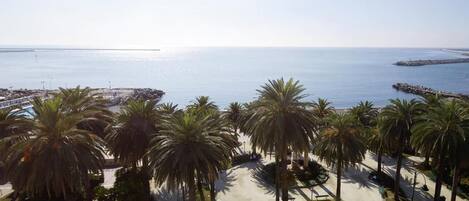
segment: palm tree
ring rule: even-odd
[[[54,92],[54,96],[62,99],[64,111],[71,114],[76,113],[80,113],[87,117],[77,124],[79,128],[84,129],[91,131],[104,139],[104,138],[110,129],[109,129],[112,122],[112,113],[106,106],[106,101],[98,96],[92,89],[88,87],[84,88],[80,88],[80,85],[75,88],[66,89],[62,88],[59,88],[59,92],[55,93]]]
[[[326,117],[327,117],[332,114],[335,113],[335,108],[331,105],[333,104],[326,99],[318,98],[317,101],[313,101],[311,111],[314,118],[317,122],[316,124],[317,126],[316,130],[319,131],[325,127],[326,125]],[[304,162],[303,166],[306,167],[308,166],[309,158],[309,152],[304,152]]]
[[[330,104],[333,104],[326,99],[318,98],[318,100],[313,102],[312,107],[312,112],[313,116],[315,116],[319,122],[320,123],[319,126],[324,126],[325,118],[329,115],[335,112],[335,110],[333,106]]]
[[[194,112],[206,112],[216,110],[218,111],[218,107],[212,100],[211,102],[209,96],[200,96],[195,98],[197,99],[191,104],[187,106],[187,109]]]
[[[425,113],[427,113],[431,111],[431,108],[438,107],[439,107],[444,99],[438,94],[434,95],[422,95],[422,98],[420,99],[423,104],[423,107],[425,111]],[[425,168],[429,169],[431,168],[430,161],[430,157],[431,153],[432,152],[428,151],[424,153],[425,159],[423,163],[422,164]],[[431,150],[429,149],[421,149],[424,150]]]
[[[253,106],[253,113],[249,120],[249,125],[251,136],[251,142],[257,147],[264,152],[275,151],[276,155],[280,160],[281,167],[280,170],[281,179],[280,180],[282,192],[282,200],[288,200],[287,163],[287,153],[289,147],[298,152],[305,152],[310,150],[310,142],[313,137],[313,132],[315,124],[311,114],[307,108],[311,104],[303,100],[305,96],[303,93],[304,89],[302,85],[292,79],[285,82],[282,78],[277,80],[271,80],[259,90],[257,90],[260,95],[257,101]]]
[[[56,97],[50,100],[44,101],[37,98],[32,102],[35,115],[35,119],[30,119],[31,129],[26,132],[17,133],[8,140],[13,143],[6,155],[6,169],[8,178],[17,192],[25,193],[29,196],[46,196],[50,198],[62,197],[65,201],[70,194],[83,193],[83,189],[89,190],[89,173],[102,173],[102,167],[104,160],[103,152],[104,143],[102,139],[87,130],[77,128],[77,124],[84,119],[84,115],[79,113],[71,114],[64,112],[64,107],[62,99]],[[88,193],[86,199],[91,200]]]
[[[140,160],[144,158],[145,153],[147,152],[152,135],[157,134],[157,126],[160,120],[160,116],[157,110],[156,102],[151,101],[133,100],[123,107],[115,119],[115,125],[113,131],[109,134],[106,137],[110,151],[116,158],[119,162],[126,166],[136,168]]]
[[[368,149],[369,149],[377,154],[377,175],[379,176],[381,175],[381,171],[382,157],[383,153],[386,149],[383,137],[378,127],[378,123],[379,121],[378,116],[379,112],[377,108],[374,108],[373,102],[365,101],[361,101],[358,105],[351,108],[350,112],[353,117],[358,121],[363,129],[362,132],[365,137],[367,144]]]
[[[337,190],[335,200],[341,200],[341,182],[342,168],[361,162],[364,159],[366,151],[366,146],[362,138],[360,125],[352,115],[348,114],[334,114],[328,118],[328,126],[324,129],[315,143],[314,152],[318,156],[320,160],[324,160],[329,165],[335,165],[337,169]]]
[[[194,179],[198,173],[202,177],[215,176],[214,172],[217,172],[223,168],[225,163],[229,159],[232,150],[231,143],[227,141],[225,137],[221,137],[219,133],[223,133],[223,124],[221,120],[210,116],[199,115],[192,112],[184,112],[180,115],[173,115],[169,118],[163,120],[162,129],[159,135],[152,139],[150,149],[148,155],[150,159],[154,172],[155,181],[160,185],[165,183],[169,189],[175,189],[184,184],[188,185],[189,191],[189,201],[195,201],[195,184]]]
[[[465,169],[469,168],[469,157],[468,159],[467,154],[469,151],[469,136],[466,132],[466,137],[465,141],[455,157],[452,162],[453,168],[453,176],[452,187],[451,192],[452,190],[451,197],[450,201],[456,201],[457,194],[457,190],[459,185],[461,173],[461,169],[465,168]]]
[[[415,123],[418,116],[422,112],[421,103],[420,103],[414,99],[410,100],[411,101],[396,99],[390,100],[391,104],[385,107],[382,111],[382,117],[383,117],[381,126],[383,137],[387,143],[387,146],[393,149],[396,153],[398,158],[396,168],[396,172],[394,184],[394,199],[397,201],[399,200],[399,190],[400,172],[403,158],[402,154],[404,151],[404,149],[408,147],[411,134],[411,128]]]
[[[24,114],[22,114],[22,110],[15,108],[8,108],[6,109],[0,109],[0,178],[0,183],[3,183],[5,178],[4,173],[5,155],[12,143],[13,142],[5,143],[1,143],[3,141],[7,140],[6,138],[10,137],[18,133],[26,132],[30,127],[29,121],[26,118]]]
[[[353,114],[362,125],[363,127],[367,128],[371,128],[375,126],[376,124],[376,120],[379,112],[378,111],[374,106],[372,102],[366,101],[362,101],[356,106],[352,107],[350,112]]]
[[[440,199],[443,174],[449,162],[457,159],[460,152],[463,148],[465,144],[467,135],[469,134],[469,111],[455,100],[441,102],[440,105],[436,107],[431,107],[428,112],[422,115],[423,121],[421,121],[415,125],[412,131],[411,142],[415,147],[426,153],[431,153],[436,160],[437,174],[434,198],[435,201]]]
[[[382,158],[383,154],[388,152],[388,149],[384,138],[383,133],[380,128],[381,124],[381,118],[378,118],[377,122],[378,121],[376,126],[368,130],[368,132],[365,132],[365,137],[366,135],[368,149],[372,151],[377,154],[377,176],[380,177],[382,173]]]
[[[149,196],[150,190],[149,181],[151,177],[151,173],[149,172],[148,159],[145,155],[149,148],[149,143],[152,137],[158,133],[158,126],[161,120],[160,115],[158,112],[156,102],[152,101],[134,100],[136,101],[131,101],[121,109],[115,120],[115,125],[113,131],[106,136],[106,140],[111,153],[113,154],[118,161],[125,166],[130,167],[135,171],[137,171],[137,166],[140,161],[142,162],[142,170],[146,176],[145,188]]]
[[[236,133],[237,133],[241,125],[242,112],[243,110],[242,105],[237,102],[232,102],[224,113],[224,117],[227,119],[231,126],[235,134]]]

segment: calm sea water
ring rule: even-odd
[[[385,105],[390,98],[410,98],[414,96],[395,91],[390,85],[397,82],[406,82],[454,92],[469,93],[469,64],[455,64],[418,67],[400,67],[392,65],[394,61],[412,59],[430,59],[460,57],[459,55],[436,49],[357,48],[179,48],[167,49],[163,48],[159,51],[72,50],[37,50],[33,52],[0,52],[0,88],[42,88],[44,83],[45,88],[72,87],[77,85],[95,87],[147,87],[160,89],[166,92],[165,101],[170,101],[182,106],[186,105],[197,96],[204,95],[210,96],[216,103],[223,107],[233,101],[243,102],[253,100],[257,95],[256,90],[269,79],[284,77],[298,79],[305,87],[310,100],[320,97],[329,99],[338,108],[348,107],[356,104],[362,100],[369,100],[380,106]]]

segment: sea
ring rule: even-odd
[[[419,97],[392,89],[392,83],[404,82],[457,93],[469,93],[469,64],[450,64],[415,67],[394,66],[395,61],[421,59],[442,59],[464,57],[457,53],[441,49],[385,48],[326,48],[280,47],[217,47],[201,48],[165,48],[148,50],[88,49],[33,49],[26,51],[10,51],[4,48],[0,52],[0,88],[55,89],[59,87],[69,88],[79,85],[100,88],[112,87],[153,88],[165,91],[163,102],[172,102],[182,107],[188,105],[198,96],[208,96],[223,109],[231,102],[246,102],[254,100],[258,95],[257,90],[269,80],[282,78],[298,80],[305,88],[306,100],[313,101],[320,97],[328,99],[337,108],[347,108],[366,100],[371,101],[377,106],[384,106],[393,98],[410,99]]]

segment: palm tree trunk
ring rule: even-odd
[[[279,201],[280,197],[279,194],[280,196],[279,188],[280,190],[279,184],[280,186],[280,170],[279,157],[277,153],[275,155],[275,181],[276,197],[276,201]]]
[[[197,185],[198,191],[200,198],[201,201],[205,201],[205,198],[202,186],[201,179],[202,179],[201,176],[200,172],[197,172]]]
[[[453,177],[451,193],[451,201],[456,201],[457,193],[457,188],[459,184],[460,169],[459,165],[456,165],[453,171]]]
[[[342,166],[342,146],[339,142],[338,152],[337,165],[337,180],[336,195],[335,199],[336,201],[340,201],[341,199],[341,184]]]
[[[425,168],[429,167],[430,166],[430,162],[429,161],[431,152],[429,151],[428,150],[425,154],[425,158],[424,162]]]
[[[147,196],[147,200],[150,200],[150,179],[151,177],[148,166],[149,162],[148,161],[148,157],[144,156],[142,160],[142,170],[145,176],[145,180],[144,187],[146,189],[144,189]]]
[[[281,193],[282,201],[288,201],[288,181],[287,162],[287,150],[285,147],[283,151],[282,150],[281,165]]]
[[[400,148],[398,152],[398,158],[397,162],[395,178],[394,185],[394,199],[395,201],[399,201],[400,183],[400,172],[402,164],[403,157],[402,154],[402,148]]]
[[[185,184],[182,184],[182,200],[185,201],[186,201],[186,195]]]
[[[194,182],[194,178],[193,173],[188,180],[187,185],[188,185],[189,197],[189,201],[196,201],[196,195]]]
[[[434,201],[438,201],[441,195],[442,179],[444,169],[443,166],[444,162],[443,158],[445,154],[441,152],[438,158],[438,164],[436,180],[435,185]]]
[[[309,157],[308,153],[309,155],[308,151],[305,151],[304,154],[304,162],[303,166],[305,170],[308,166],[309,164]]]
[[[378,156],[377,163],[378,163],[377,170],[378,177],[380,177],[381,173],[382,165],[382,149],[380,149],[378,150],[378,154],[377,158]]]
[[[90,185],[90,179],[87,175],[86,181],[85,179],[86,182],[84,183],[85,193],[86,193],[85,197],[85,201],[92,201],[93,197],[93,192]]]
[[[215,192],[215,183],[216,182],[212,181],[210,183],[210,195],[211,201],[215,201],[216,200],[215,197],[216,197]]]

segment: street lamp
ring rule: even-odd
[[[412,192],[411,201],[415,200],[414,199],[415,190],[417,177],[417,168],[415,166],[415,162],[414,164],[414,174],[413,185]],[[420,188],[424,191],[428,191],[429,190],[426,184],[426,179],[424,175],[422,175],[422,176],[424,180],[424,185]]]

